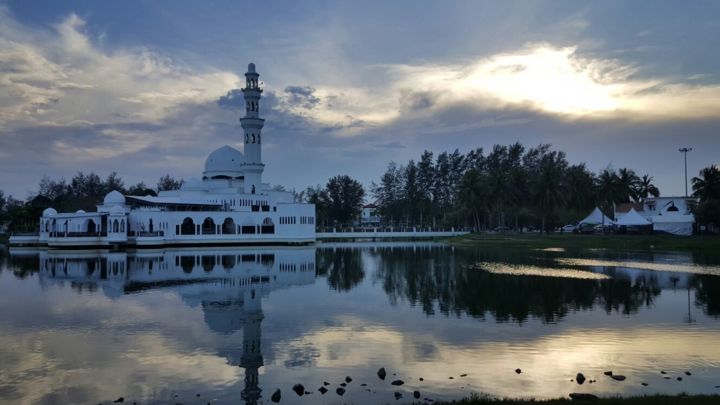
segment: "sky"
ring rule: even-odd
[[[690,147],[687,170],[691,178],[703,167],[720,163],[720,3],[716,1],[367,1],[360,2],[292,1],[117,1],[0,1],[0,190],[23,200],[36,190],[41,177],[70,178],[79,171],[94,171],[103,177],[116,170],[128,185],[143,181],[152,186],[164,173],[187,179],[200,177],[207,154],[226,144],[242,150],[242,130],[237,119],[245,113],[239,92],[248,63],[254,61],[265,89],[259,112],[266,121],[263,136],[264,181],[300,190],[339,174],[348,174],[368,186],[379,178],[391,160],[403,165],[426,149],[436,152],[482,148],[519,141],[529,147],[546,142],[567,153],[570,163],[586,163],[591,170],[628,167],[653,176],[663,195],[684,195],[683,157],[677,148]]]

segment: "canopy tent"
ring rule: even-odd
[[[642,216],[633,208],[626,214],[620,218],[617,222],[617,226],[648,226],[653,224],[649,221]]]
[[[597,206],[586,218],[579,222],[579,224],[592,224],[590,225],[606,224],[608,225],[613,223],[613,221],[603,214],[601,210]]]
[[[694,218],[693,214],[684,214],[669,212],[661,213],[653,217],[653,222],[654,230],[657,231],[665,232],[676,235],[689,236],[693,234]]]

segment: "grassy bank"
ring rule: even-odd
[[[621,397],[604,398],[592,401],[574,401],[570,399],[532,400],[495,399],[488,397],[474,396],[462,400],[449,402],[435,402],[439,405],[447,405],[451,404],[462,405],[481,405],[492,404],[515,405],[536,404],[547,405],[577,403],[585,403],[585,402],[602,405],[658,405],[691,404],[696,405],[714,404],[716,405],[720,403],[720,396],[716,395],[682,395],[676,396],[656,395],[648,396],[620,398]]]
[[[456,246],[520,248],[535,249],[558,247],[570,249],[595,248],[603,248],[627,250],[647,249],[666,250],[677,250],[720,251],[720,236],[716,235],[693,236],[685,237],[666,235],[596,235],[556,234],[542,235],[534,233],[518,234],[509,233],[505,234],[476,233],[447,239],[445,241]]]

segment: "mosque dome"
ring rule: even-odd
[[[55,209],[51,208],[47,208],[42,212],[42,216],[45,217],[53,216],[57,214],[57,212]]]
[[[109,193],[105,196],[104,201],[103,200],[104,205],[124,205],[126,201],[124,196],[119,192],[115,190]]]
[[[226,145],[210,153],[210,154],[206,160],[205,165],[205,170],[203,174],[203,178],[216,179],[224,179],[237,178],[243,175],[242,166],[244,162],[243,154],[239,151],[227,145]]]
[[[76,213],[80,214],[85,213],[87,212],[81,209],[79,210],[77,210]]]

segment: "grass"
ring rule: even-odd
[[[699,405],[712,404],[716,405],[720,403],[720,396],[716,395],[686,395],[682,394],[677,396],[660,395],[656,395],[632,397],[608,397],[593,401],[574,401],[568,398],[562,398],[546,400],[518,399],[498,399],[487,396],[473,395],[467,398],[461,400],[448,402],[434,402],[439,405],[481,405],[490,404],[517,405],[536,404],[549,405],[575,403],[582,403],[586,402],[603,405],[654,405],[695,404]]]
[[[488,233],[475,233],[447,239],[445,241],[456,246],[525,248],[529,249],[538,248],[560,247],[569,249],[596,248],[605,248],[625,250],[636,250],[640,249],[647,250],[693,250],[709,252],[720,251],[720,235],[691,236],[687,237],[667,235],[601,235],[555,234],[543,235],[535,233],[516,234],[512,233],[503,234],[499,233],[492,234]]]

